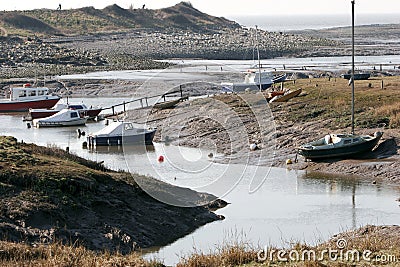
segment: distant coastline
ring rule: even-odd
[[[246,27],[254,27],[254,25],[258,25],[262,30],[284,32],[311,29],[316,29],[314,30],[329,28],[342,27],[351,26],[351,16],[348,14],[323,15],[318,14],[316,15],[276,15],[236,16],[238,15],[229,16],[228,19],[231,19]],[[388,24],[400,24],[400,14],[392,13],[394,14],[358,14],[356,18],[356,24],[360,26],[361,25]]]

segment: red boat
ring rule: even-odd
[[[20,112],[27,111],[31,108],[49,108],[53,106],[58,102],[60,98],[59,96],[51,95],[49,93],[49,89],[46,87],[33,87],[32,88],[30,84],[26,84],[22,87],[15,87],[10,89],[10,97],[7,99],[0,99],[0,112]]]
[[[97,108],[90,107],[89,109],[85,104],[67,104],[59,103],[54,107],[50,109],[30,109],[29,111],[29,115],[30,119],[34,119],[43,118],[56,114],[58,112],[63,109],[68,109],[77,110],[79,113],[81,117],[88,117],[88,119],[93,119],[97,116],[98,116],[102,109],[102,108],[95,107]]]

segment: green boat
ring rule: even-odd
[[[383,134],[382,132],[376,132],[372,135],[356,135],[354,132],[354,106],[355,94],[354,83],[355,77],[354,54],[354,8],[355,2],[352,1],[352,68],[351,76],[352,94],[351,126],[352,126],[351,134],[329,134],[318,140],[302,145],[298,148],[298,153],[308,159],[314,160],[315,159],[344,158],[353,158],[364,154],[371,151],[376,146]]]
[[[382,136],[382,132],[376,132],[372,135],[364,135],[342,134],[330,134],[318,140],[302,145],[298,148],[299,150],[299,154],[303,156],[307,159],[311,159],[312,160],[316,159],[337,158],[349,158],[353,157],[360,156],[372,150],[377,144]]]

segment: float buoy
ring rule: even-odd
[[[254,144],[250,144],[250,150],[253,151],[257,149],[257,147],[258,149],[257,144],[253,143]]]
[[[164,156],[160,155],[158,158],[158,162],[164,162]]]
[[[292,160],[291,159],[287,159],[286,162],[287,166],[288,165],[292,164]]]

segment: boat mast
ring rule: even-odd
[[[257,50],[258,64],[259,80],[259,85],[260,91],[262,91],[261,76],[261,70],[260,55],[259,50],[258,33],[258,27],[259,26],[255,25],[256,33],[256,44]]]
[[[354,38],[354,20],[355,22],[354,16],[354,12],[355,0],[353,0],[351,1],[352,7],[352,71],[351,76],[352,96],[352,100],[351,115],[352,113],[351,120],[351,132],[354,136],[355,133],[354,126],[354,120],[355,92],[354,78],[355,68],[355,57]]]

